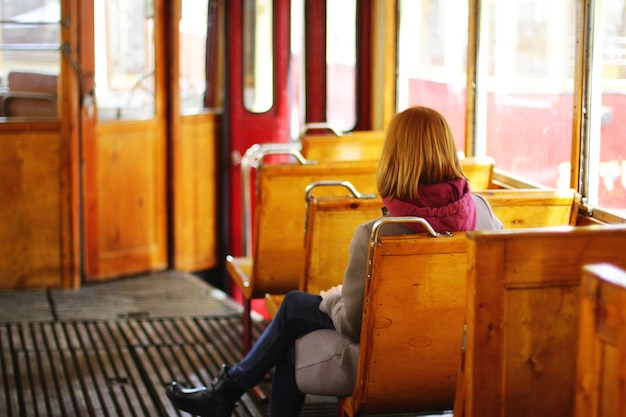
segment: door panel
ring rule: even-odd
[[[100,124],[96,130],[97,143],[94,169],[87,171],[96,177],[90,183],[95,188],[89,191],[92,198],[89,204],[85,234],[88,249],[86,259],[86,276],[88,281],[140,272],[164,269],[167,263],[165,188],[165,137],[160,124],[152,121]]]
[[[92,26],[85,24],[82,41],[95,46],[95,56],[81,56],[82,69],[87,73],[93,73],[96,109],[95,115],[83,118],[83,154],[84,274],[86,282],[167,268],[167,237],[166,172],[167,168],[166,147],[167,128],[165,107],[166,91],[166,55],[168,42],[165,33],[165,0],[146,2],[142,0],[109,0],[84,3],[84,15],[94,21]]]

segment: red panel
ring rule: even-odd
[[[305,13],[306,36],[306,123],[327,122],[327,89],[326,38],[327,33],[326,20],[327,16],[326,1],[314,0],[307,0]],[[357,5],[357,95],[356,99],[357,123],[354,130],[370,130],[372,126],[372,94],[371,90],[373,66],[371,48],[372,18],[372,0],[358,0]],[[354,96],[349,98],[354,101]]]
[[[354,130],[372,130],[372,90],[373,64],[371,43],[372,23],[372,0],[359,0],[357,3],[357,86],[357,95],[356,100],[357,110],[357,123]]]
[[[306,85],[306,123],[326,122],[326,93],[327,89],[326,80],[327,75],[326,54],[326,1],[314,0],[307,0],[305,6],[305,15],[306,77],[305,81]]]

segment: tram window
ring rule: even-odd
[[[477,141],[489,155],[495,158],[497,168],[544,186],[566,188],[570,186],[569,168],[571,153],[574,81],[576,8],[574,2],[547,2],[543,0],[529,0],[503,1],[491,0],[483,3],[481,10],[482,33],[478,69],[476,121],[477,127]]]
[[[398,57],[397,80],[397,110],[401,111],[410,106],[421,105],[434,108],[443,113],[450,124],[459,150],[464,150],[465,124],[466,82],[468,26],[468,2],[455,0],[401,0],[398,4]]]
[[[356,0],[345,0],[341,1],[327,0],[327,38],[326,52],[327,74],[327,103],[326,118],[330,125],[344,131],[353,130],[356,123]]]
[[[626,107],[626,17],[626,0],[603,0],[598,12],[601,24],[596,36],[597,42],[593,68],[594,72],[591,78],[593,84],[603,86],[591,92],[597,96],[592,97],[590,114],[591,132],[590,166],[588,200],[590,204],[626,213],[626,121],[619,116]]]
[[[98,106],[98,117],[100,121],[137,119],[149,119],[155,116],[154,38],[154,21],[152,0],[95,0],[94,5],[95,55],[96,70],[95,77],[96,95]]]
[[[274,60],[273,37],[273,15],[272,0],[245,0],[244,5],[243,28],[244,28],[243,41],[244,55],[243,59],[244,67],[244,95],[243,99],[245,108],[253,113],[262,113],[270,110],[273,104],[273,64]]]
[[[291,105],[290,114],[290,136],[293,140],[297,140],[301,133],[305,118],[305,81],[304,56],[305,44],[304,21],[304,0],[292,0],[291,5],[290,28],[290,65],[292,77],[291,79],[292,87],[289,92]]]
[[[58,118],[58,75],[60,71],[61,43],[60,18],[60,6],[59,1],[38,0],[26,2],[19,0],[0,0],[0,117],[31,117]]]
[[[179,22],[180,42],[180,72],[179,85],[181,114],[193,114],[201,112],[205,109],[205,94],[207,90],[207,76],[206,67],[207,61],[214,65],[213,56],[205,57],[207,53],[207,43],[212,40],[206,38],[212,34],[208,32],[209,0],[182,0],[181,5],[181,18]],[[215,106],[216,102],[210,105]]]

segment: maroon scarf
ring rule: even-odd
[[[432,184],[419,184],[419,200],[413,201],[405,201],[392,198],[383,198],[388,214],[395,217],[404,216],[415,216],[424,218],[438,233],[475,230],[476,222],[476,209],[468,183],[465,179],[457,178],[444,183]],[[427,232],[421,225],[414,223],[407,223],[406,226],[418,232]]]

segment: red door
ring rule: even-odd
[[[290,42],[290,0],[258,1],[231,0],[227,4],[228,28],[227,73],[227,95],[226,122],[229,157],[229,180],[223,185],[227,187],[222,195],[229,195],[229,203],[225,214],[228,221],[228,252],[235,256],[243,254],[242,217],[243,213],[241,191],[240,158],[252,144],[289,142],[288,73]],[[249,103],[244,100],[244,94],[249,94],[250,86],[250,70],[255,55],[254,51],[264,57],[263,65],[269,66],[271,73],[271,106],[261,111],[252,111]],[[271,35],[265,43],[258,33],[250,32],[259,25],[251,24],[250,19],[255,19],[260,10],[248,9],[250,4],[271,5]],[[273,52],[269,55],[262,52],[269,50]]]

